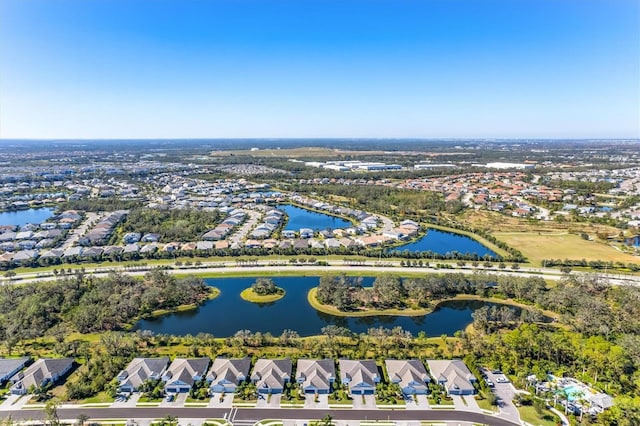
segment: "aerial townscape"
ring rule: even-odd
[[[356,421],[454,421],[490,424],[611,423],[636,408],[640,367],[637,346],[640,341],[640,235],[640,152],[631,141],[416,141],[409,152],[394,141],[199,141],[105,141],[92,147],[76,142],[10,141],[2,146],[0,264],[2,269],[0,375],[4,388],[0,411],[15,420],[51,416],[78,421],[105,418],[128,424],[148,422],[262,423]],[[343,163],[339,158],[357,158],[360,165],[392,160],[400,169],[318,169],[319,160]],[[350,150],[335,147],[350,142]]]
[[[624,0],[207,0],[1,0],[0,5],[0,426],[640,426],[640,19],[640,2]]]

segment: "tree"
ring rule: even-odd
[[[58,414],[59,401],[56,399],[50,399],[45,405],[45,416],[48,423],[52,426],[60,426],[61,424]]]

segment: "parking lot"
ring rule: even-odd
[[[520,422],[520,418],[519,413],[512,401],[516,393],[516,389],[502,372],[498,370],[491,370],[482,368],[481,371],[486,377],[487,383],[493,390],[498,399],[498,406],[500,410],[499,416],[516,422]]]

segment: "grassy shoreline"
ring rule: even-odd
[[[449,301],[474,300],[483,302],[514,306],[523,309],[539,309],[534,306],[525,304],[509,299],[504,299],[492,297],[484,297],[468,294],[459,294],[453,297],[435,300],[432,307],[417,309],[369,309],[365,311],[341,311],[333,306],[323,304],[318,301],[316,296],[317,290],[317,286],[308,291],[307,297],[308,303],[315,309],[320,312],[332,315],[346,317],[387,316],[420,316],[429,314],[442,303]],[[551,317],[555,316],[552,311],[542,311],[542,313]]]
[[[240,297],[244,300],[248,302],[261,304],[262,303],[271,303],[281,299],[287,294],[283,288],[277,287],[278,291],[276,294],[264,295],[260,295],[254,292],[254,290],[250,287],[245,289],[240,293]]]

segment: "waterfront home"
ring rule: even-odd
[[[313,237],[314,233],[313,229],[309,228],[301,228],[299,231],[300,238],[306,239],[304,238],[309,238]]]
[[[275,394],[282,393],[284,389],[284,385],[289,382],[291,377],[292,363],[290,358],[284,359],[258,359],[253,369],[251,380],[256,386],[259,393]]]
[[[427,384],[430,382],[430,378],[422,362],[417,359],[410,360],[385,360],[385,364],[390,383],[398,384],[405,395],[426,394],[428,390]]]
[[[25,367],[30,360],[30,357],[21,357],[23,358],[8,359],[0,358],[0,384],[3,384]]]
[[[339,362],[339,367],[342,384],[348,385],[350,394],[355,395],[371,395],[375,393],[376,386],[381,380],[375,360],[351,360],[341,359]]]
[[[210,384],[210,393],[234,393],[238,385],[246,380],[249,372],[251,360],[248,356],[244,358],[238,359],[216,358],[206,377],[207,382]]]
[[[131,393],[137,390],[146,380],[160,380],[169,363],[169,357],[160,357],[158,358],[134,358],[128,365],[125,370],[121,371],[117,376],[118,384],[118,392]]]
[[[296,374],[296,380],[305,394],[327,394],[331,392],[333,384],[335,380],[335,365],[332,359],[313,360],[311,359],[299,359],[297,363]]]
[[[471,395],[476,393],[474,383],[478,380],[470,371],[463,361],[458,359],[451,360],[427,360],[431,376],[435,379],[437,383],[443,386],[449,395]]]
[[[281,233],[282,238],[291,239],[295,238],[296,234],[295,231],[291,230],[283,230]]]
[[[162,376],[162,379],[165,383],[165,392],[170,393],[182,393],[189,392],[192,388],[194,383],[202,379],[208,368],[211,360],[206,356],[201,358],[176,358]]]
[[[16,373],[11,379],[12,385],[10,389],[11,394],[18,395],[25,395],[30,389],[37,388],[42,388],[50,384],[54,384],[62,377],[71,370],[74,364],[74,359],[70,358],[65,358],[61,359],[39,359],[24,371]]]

